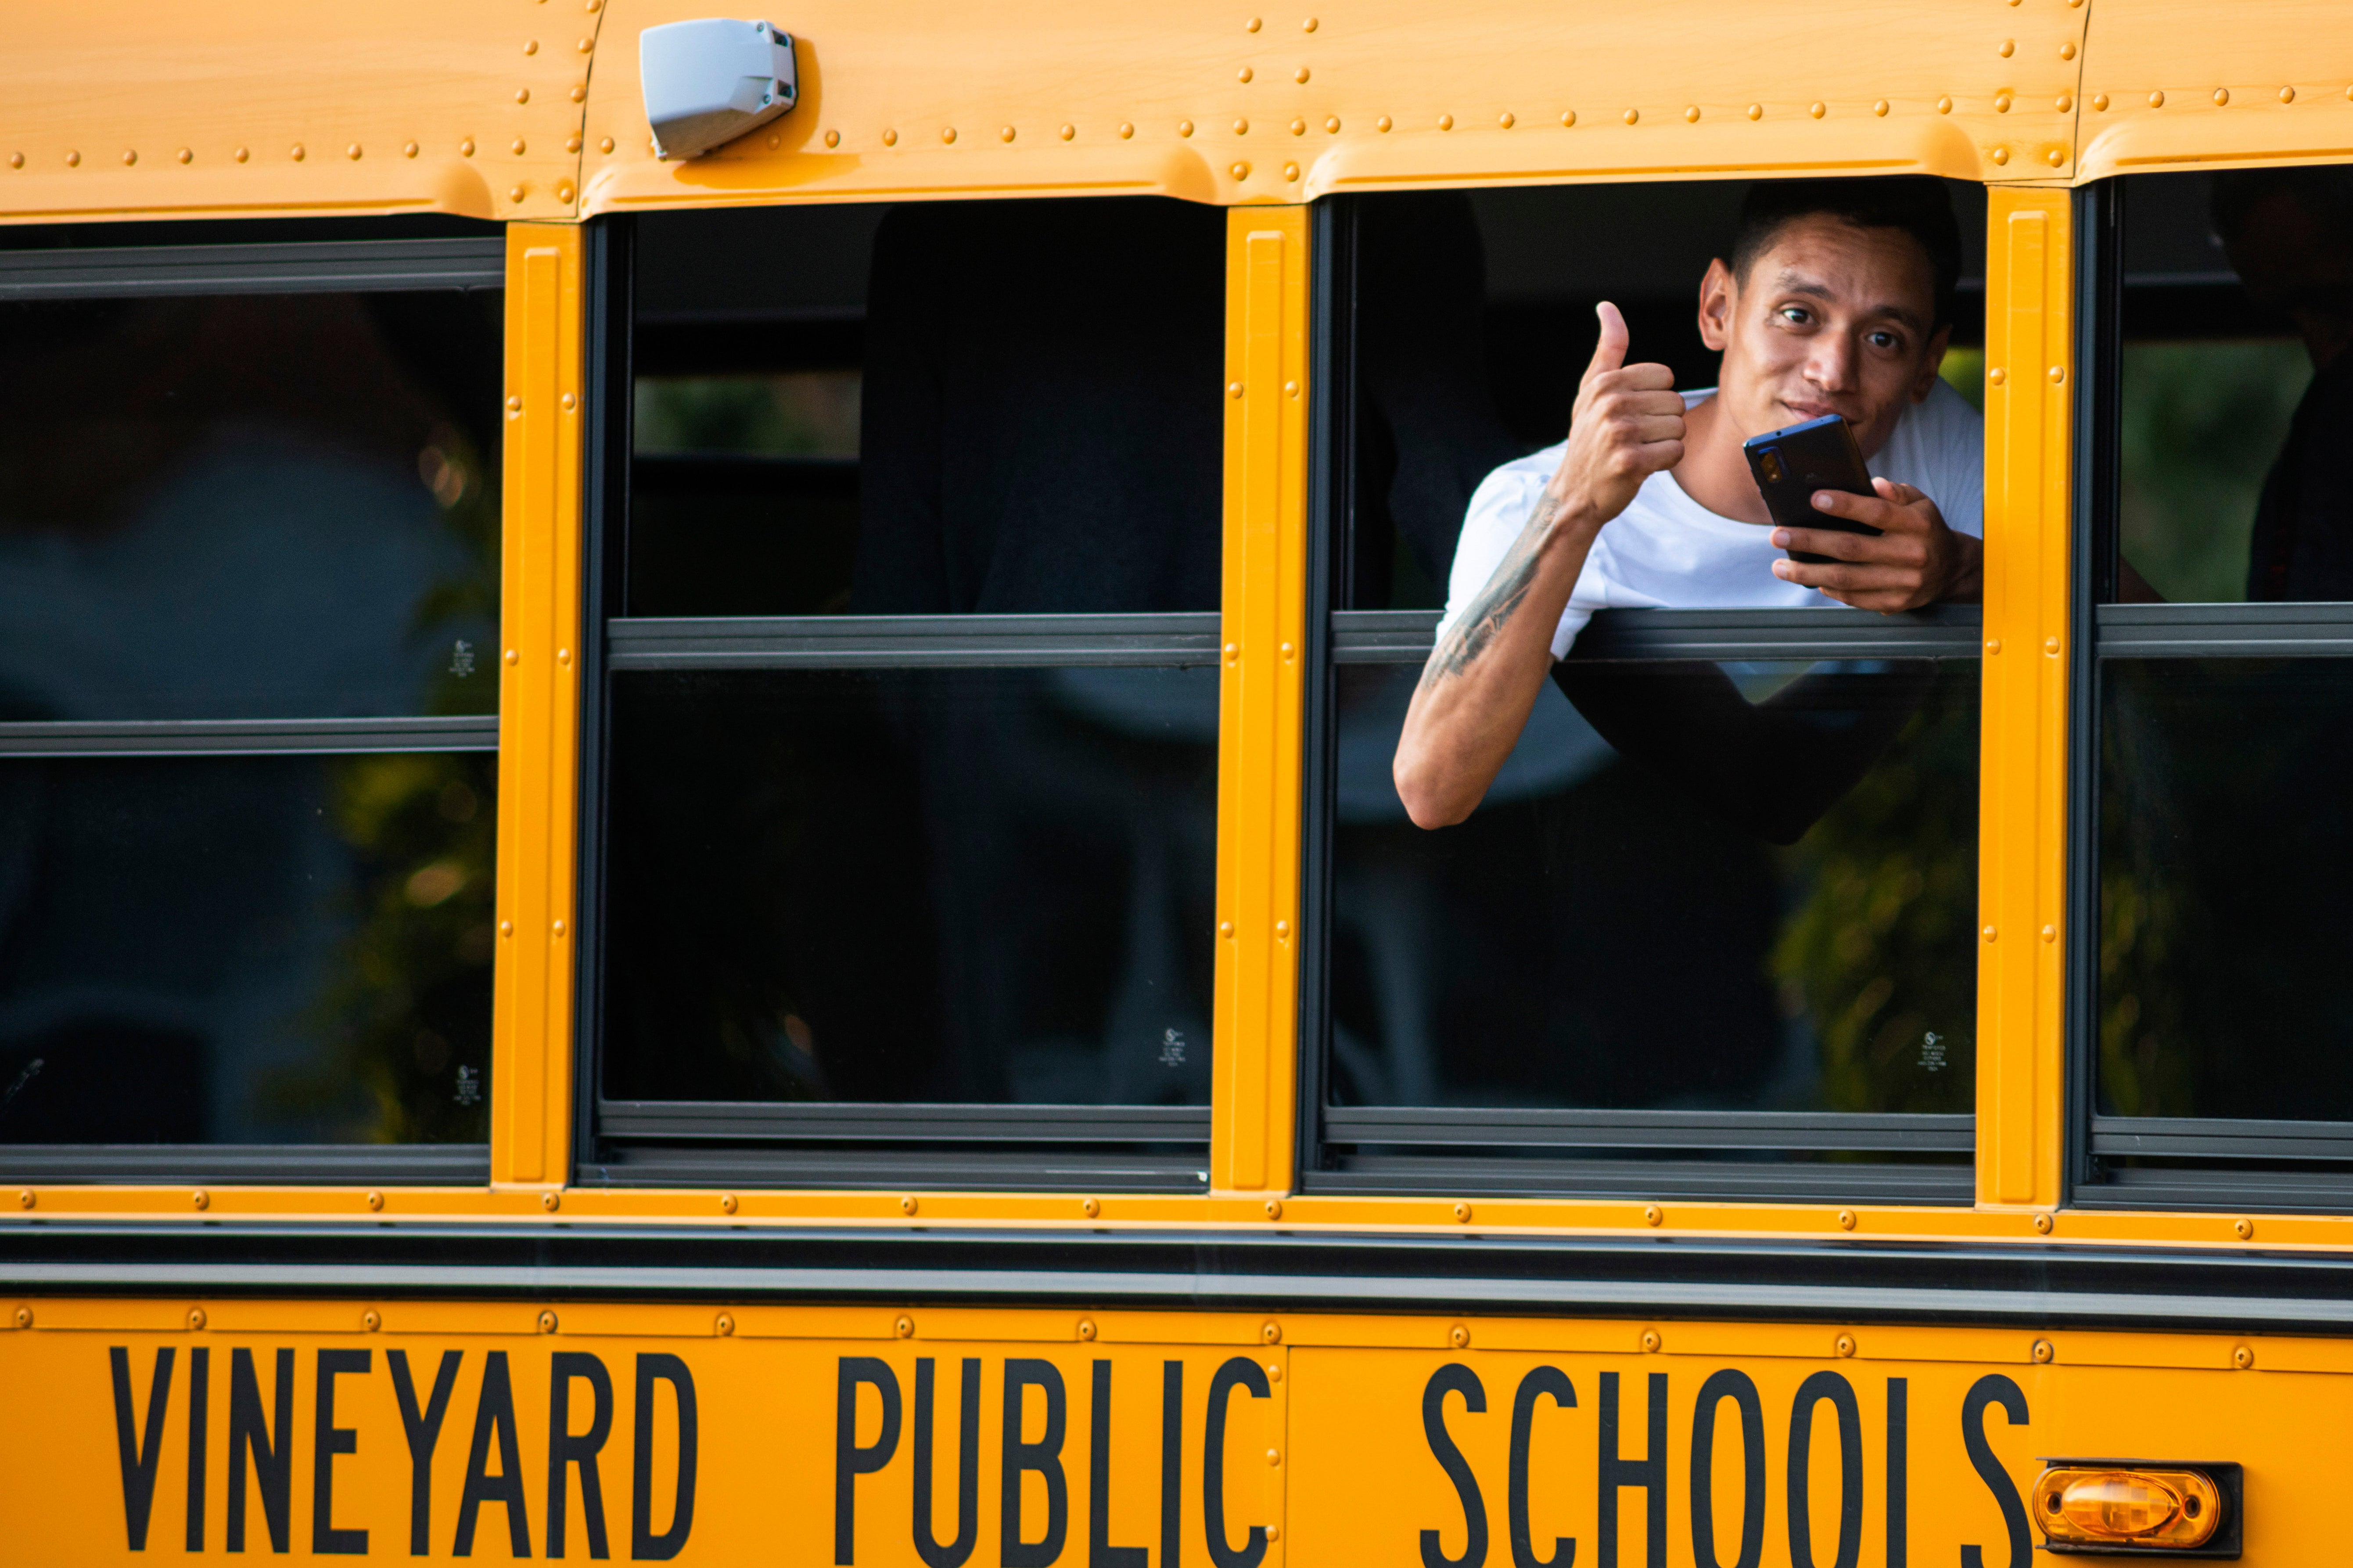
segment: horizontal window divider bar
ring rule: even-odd
[[[1619,661],[1684,659],[1715,661],[1782,661],[1862,658],[1976,658],[1980,653],[1981,612],[1972,605],[1939,605],[1923,611],[1883,616],[1852,610],[1620,609],[1599,611],[1579,636],[1569,657],[1572,660]],[[1335,612],[1332,618],[1333,658],[1339,663],[1419,663],[1429,656],[1441,613],[1423,611]]]
[[[607,664],[614,669],[709,669],[787,668],[935,668],[1029,666],[1193,667],[1217,664],[1220,651],[1220,616],[1212,612],[1166,615],[616,618],[607,622]]]
[[[1947,1205],[1969,1204],[1974,1191],[1974,1171],[1968,1163],[1919,1164],[1617,1159],[1441,1159],[1420,1156],[1345,1155],[1339,1169],[1303,1172],[1301,1188],[1310,1194],[1613,1197],[1728,1201],[1849,1201]]]
[[[2105,1209],[2219,1211],[2277,1210],[2341,1215],[2353,1208],[2353,1171],[2287,1171],[2183,1164],[2152,1167],[2109,1166],[2095,1180],[2076,1184],[2068,1200],[2073,1206]]]
[[[175,1182],[349,1184],[480,1184],[489,1181],[489,1152],[487,1144],[401,1145],[369,1144],[197,1145],[0,1144],[0,1183],[15,1181],[73,1184]]]
[[[1976,1147],[1973,1115],[1867,1114],[1679,1110],[1425,1110],[1408,1108],[1333,1108],[1324,1113],[1327,1141],[1337,1142],[1472,1147],[1648,1148],[1835,1151],[1968,1153]]]
[[[2205,1160],[2314,1161],[2353,1161],[2353,1122],[2094,1116],[2091,1126],[2092,1151],[2095,1155],[2163,1157]]]
[[[122,721],[45,721],[0,723],[0,757],[143,756],[190,754],[373,753],[429,752],[493,752],[499,747],[497,715],[396,718]]]
[[[1208,1190],[1208,1149],[1205,1136],[1198,1149],[1166,1153],[1062,1148],[922,1150],[790,1149],[670,1145],[648,1149],[604,1143],[597,1160],[582,1163],[575,1179],[582,1184],[643,1187],[722,1186],[897,1191],[908,1188],[987,1192],[1108,1192],[1197,1193]]]
[[[2259,604],[2113,605],[2097,606],[2095,652],[2101,658],[2353,657],[2353,603],[2263,603]]]
[[[982,1106],[943,1104],[670,1102],[602,1100],[598,1104],[597,1127],[603,1137],[649,1141],[776,1140],[838,1142],[963,1142],[1091,1143],[1207,1142],[1212,1122],[1208,1108],[1144,1107]]]
[[[482,237],[0,251],[0,301],[126,297],[503,289],[505,278],[505,241],[499,236]]]

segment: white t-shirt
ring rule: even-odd
[[[1774,575],[1770,565],[1787,552],[1770,544],[1771,527],[1724,518],[1694,501],[1669,471],[1651,475],[1625,511],[1604,526],[1595,539],[1551,645],[1555,658],[1564,658],[1594,611],[1615,607],[1736,608],[1840,608],[1838,600]],[[1906,407],[1886,446],[1866,464],[1871,474],[1915,486],[1936,503],[1948,528],[1982,537],[1984,466],[1981,416],[1947,383],[1937,380],[1926,401]],[[1565,451],[1565,441],[1499,468],[1482,482],[1470,503],[1451,567],[1441,637],[1481,593],[1524,529]],[[1709,389],[1683,394],[1687,408],[1715,394]]]

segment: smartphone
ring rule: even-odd
[[[1743,447],[1753,476],[1776,526],[1820,529],[1877,536],[1884,531],[1822,512],[1812,506],[1811,498],[1817,491],[1829,490],[1872,496],[1876,493],[1848,422],[1841,416],[1831,415],[1754,437]],[[1818,564],[1833,559],[1818,553],[1791,550],[1790,559]]]

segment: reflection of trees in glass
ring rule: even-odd
[[[696,452],[852,458],[858,456],[861,377],[856,371],[822,371],[778,374],[701,377],[642,377],[635,384],[633,443],[639,453]]]
[[[495,468],[485,464],[464,432],[452,425],[435,426],[417,457],[417,475],[440,506],[443,526],[463,549],[462,566],[438,578],[417,600],[412,636],[427,645],[447,646],[449,657],[437,662],[426,710],[438,714],[495,713],[500,688],[497,650],[480,644],[474,637],[452,637],[450,628],[497,627],[501,612],[501,505]]]
[[[1967,1112],[1974,1103],[1976,853],[1978,721],[1975,670],[1947,669],[1876,765],[1795,847],[1781,852],[1787,884],[1800,889],[1767,963],[1789,1017],[1810,1020],[1820,1051],[1822,1108],[1848,1112]]]
[[[2123,349],[2120,396],[2121,546],[2123,555],[2161,595],[2172,602],[2236,602],[2243,600],[2253,519],[2263,479],[2286,436],[2289,420],[2310,376],[2309,360],[2300,343],[2285,340],[2130,343]]]
[[[1979,414],[1983,413],[1985,364],[1983,348],[1974,346],[1956,346],[1948,349],[1939,369],[1940,377],[1954,387]]]
[[[261,1092],[282,1114],[348,1119],[350,1141],[388,1142],[486,1142],[491,1024],[496,757],[489,753],[410,753],[336,759],[326,765],[330,822],[352,857],[341,914],[352,926],[305,1026],[322,1046],[312,1061],[269,1079]]]

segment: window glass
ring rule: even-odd
[[[2118,451],[2120,479],[2115,598],[2126,602],[2312,601],[2353,598],[2353,506],[2337,468],[2353,444],[2353,365],[2340,353],[2353,334],[2353,174],[2341,168],[2288,168],[2129,177],[2122,182],[2123,258]]]
[[[2353,937],[2345,887],[2353,871],[2353,837],[2343,814],[2325,805],[2353,770],[2353,661],[2337,658],[2110,659],[2103,667],[2096,1080],[2100,1112],[2117,1116],[2353,1120],[2353,1075],[2344,1068],[2341,1047],[2353,1026],[2353,1002],[2331,982]]]
[[[1216,812],[1217,670],[1195,668],[828,668],[684,673],[622,668],[612,677],[602,1090],[608,1099],[1198,1106],[1208,1103]]]
[[[1970,662],[1586,663],[1567,661],[1547,691],[1487,798],[1465,823],[1430,833],[1410,824],[1389,780],[1388,763],[1419,667],[1343,664],[1336,672],[1339,728],[1332,902],[1332,1037],[1328,1096],[1332,1105],[1968,1112],[1974,1091],[1977,679]]]
[[[1350,198],[1329,225],[1342,254],[1334,556],[1329,795],[1322,954],[1323,1168],[1335,1182],[1525,1185],[1664,1179],[1673,1191],[1755,1190],[1757,1162],[1821,1167],[1783,1173],[1778,1189],[1950,1197],[1968,1159],[1974,1100],[1984,194],[1978,188],[1922,177],[1523,189]],[[1742,443],[1830,413],[1842,416],[1873,475],[1915,487],[1934,508],[1905,515],[1941,564],[1881,616],[1794,580]],[[1624,327],[1628,365],[1660,453],[1544,600],[1527,561],[1606,321],[1605,301]],[[1830,1165],[1949,1166],[1886,1175]]]
[[[469,1143],[487,1140],[496,758],[489,753],[417,753],[361,756],[0,757],[0,1144]]]
[[[649,216],[637,220],[634,460],[624,613],[635,616],[1215,611],[1220,574],[1224,219],[1221,210],[1157,198],[831,207]]]
[[[0,303],[0,721],[317,718],[493,713],[497,706],[500,296],[456,292],[262,295]]]

